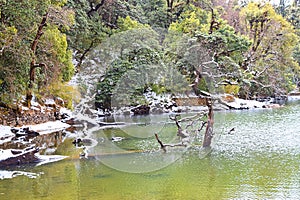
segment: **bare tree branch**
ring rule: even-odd
[[[161,150],[162,148],[164,152],[167,152],[166,147],[187,147],[187,145],[182,142],[183,143],[169,144],[163,144],[161,140],[158,138],[158,134],[155,133],[156,140],[157,140],[161,147]]]

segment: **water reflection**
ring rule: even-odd
[[[91,156],[87,159],[78,159],[78,154],[74,153],[75,148],[68,139],[56,148],[58,153],[71,155],[69,159],[34,168],[23,169],[31,173],[44,173],[35,179],[19,176],[13,179],[0,180],[0,199],[7,199],[142,199],[300,199],[300,166],[299,129],[300,105],[295,105],[275,110],[266,110],[217,113],[216,120],[220,119],[215,128],[216,136],[212,152],[208,156],[199,158],[199,151],[195,148],[191,148],[172,164],[159,170],[146,173],[128,173],[116,170],[103,164],[103,159],[118,161],[118,167],[132,159],[131,155],[139,155],[141,160],[156,162],[157,157],[151,157],[159,147],[154,138],[147,138],[146,143],[144,138],[135,139],[120,129],[112,129],[96,131],[93,136],[98,142],[97,146],[90,150]],[[131,154],[104,155],[111,143],[129,152],[140,150],[144,153],[135,152]],[[162,140],[170,139],[171,132],[175,127],[167,126]],[[127,138],[115,144],[108,140],[113,136],[119,136]],[[236,131],[228,136],[227,131],[234,127]],[[145,152],[143,145],[154,151]]]

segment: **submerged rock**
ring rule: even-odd
[[[76,138],[72,143],[77,146],[81,146],[90,147],[96,146],[98,142],[96,140],[89,138]]]

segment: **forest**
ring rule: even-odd
[[[300,4],[299,0],[289,1],[281,0],[279,4],[272,4],[272,1],[260,1],[256,2],[231,0],[226,1],[214,0],[155,0],[151,1],[139,0],[66,0],[60,1],[56,0],[38,1],[1,0],[0,5],[1,18],[0,49],[0,104],[5,107],[12,107],[15,103],[25,99],[28,107],[33,97],[40,101],[45,97],[56,96],[62,97],[70,109],[77,89],[67,84],[74,75],[85,68],[89,68],[88,62],[92,55],[100,49],[107,39],[116,37],[114,52],[123,45],[131,51],[121,52],[119,56],[111,62],[102,61],[103,73],[97,84],[96,106],[103,108],[110,108],[107,102],[111,100],[112,89],[124,74],[131,69],[137,69],[141,72],[152,71],[152,66],[164,68],[159,63],[177,70],[185,77],[187,82],[193,85],[194,92],[207,90],[208,84],[202,77],[209,77],[215,84],[226,85],[225,91],[245,99],[285,95],[299,86],[299,67],[300,59],[299,26]],[[131,100],[131,105],[140,100],[139,96],[149,88],[157,93],[171,92],[171,88],[158,81],[141,87],[137,86],[134,94],[136,99]],[[130,43],[136,43],[136,47],[128,47]],[[167,80],[168,72],[162,69],[158,69],[164,71]],[[210,72],[202,72],[206,68]]]
[[[0,199],[152,199],[300,199],[300,139],[299,135],[300,101],[300,0],[0,0]]]

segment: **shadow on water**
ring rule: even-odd
[[[163,158],[169,158],[159,151],[159,146],[153,137],[135,137],[143,133],[143,128],[138,129],[133,127],[102,129],[91,134],[98,144],[88,151],[92,157],[79,159],[72,155],[75,148],[70,141],[66,140],[58,147],[57,151],[65,155],[70,154],[70,158],[56,163],[52,163],[34,168],[28,168],[27,172],[40,174],[33,179],[21,175],[11,179],[0,180],[0,199],[135,199],[300,199],[300,134],[299,130],[300,104],[294,104],[279,109],[265,110],[221,112],[216,114],[215,135],[212,152],[204,158],[200,156],[197,146],[181,153],[174,151],[174,162],[153,171],[147,171],[147,167],[159,166],[164,162]],[[171,136],[176,127],[168,124],[161,128],[161,140],[170,141],[177,139]],[[125,166],[128,171],[140,164],[144,167],[141,173],[129,173],[110,166],[107,161],[113,161],[116,166],[121,168]],[[125,138],[115,142],[110,139],[114,137]],[[125,153],[111,154],[118,150],[126,151]],[[229,135],[227,131],[234,127],[235,131]],[[138,132],[133,134],[132,131]]]

